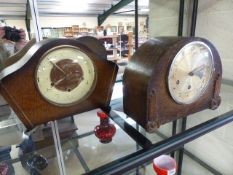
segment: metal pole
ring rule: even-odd
[[[58,129],[57,121],[51,121],[50,124],[51,122],[53,136],[56,152],[58,163],[59,168],[60,172],[60,175],[66,175],[65,167],[64,162],[61,145],[60,138],[59,134]],[[35,0],[29,0],[30,7],[32,19],[34,27],[36,40],[38,42],[42,40],[42,34],[41,27],[39,21],[39,14],[37,5],[37,1]]]
[[[191,23],[191,27],[190,36],[195,36],[196,22],[197,17],[198,5],[198,0],[194,0],[193,3],[192,19]],[[177,175],[181,175],[182,173],[182,165],[183,161],[184,147],[182,147],[179,152],[178,163],[178,168]],[[182,125],[181,132],[185,131],[186,127],[187,119],[186,117],[182,119]],[[179,32],[183,33],[180,31],[179,31]]]
[[[179,19],[178,32],[178,36],[182,36],[183,34],[183,26],[184,12],[184,0],[180,0],[179,13]]]
[[[182,36],[183,34],[183,28],[184,12],[184,0],[180,0],[179,13],[178,29],[178,36]],[[175,120],[174,122],[173,120],[172,127],[172,136],[173,136],[175,135],[177,131],[176,132],[177,124],[177,120]],[[174,159],[175,156],[175,152],[172,152],[171,155]]]
[[[103,175],[107,174],[110,175],[117,175],[122,174],[127,171],[131,169],[135,168],[147,162],[152,160],[156,157],[160,156],[160,155],[168,153],[184,145],[185,144],[194,140],[201,136],[206,134],[212,131],[233,121],[233,110],[205,122],[189,129],[183,132],[169,138],[153,145],[153,147],[149,149],[144,149],[137,152],[131,154],[122,158],[107,164],[99,168],[88,173],[88,174]]]
[[[72,145],[74,153],[75,153],[80,162],[82,166],[85,171],[85,172],[89,172],[90,170],[86,162],[83,157],[78,148],[75,147],[77,146]]]
[[[191,27],[190,36],[195,36],[196,23],[198,7],[198,0],[194,0],[193,3],[192,19],[191,23]],[[184,147],[183,147],[179,150],[178,165],[177,175],[181,175],[182,173],[182,167],[184,151]],[[186,117],[182,119],[182,125],[181,132],[184,132],[186,128],[187,119]],[[183,33],[182,32],[180,28],[178,31],[178,35]],[[182,16],[181,13],[180,16]]]
[[[36,0],[29,0],[29,2],[31,10],[31,14],[34,27],[36,40],[38,42],[42,40],[42,36],[41,27],[39,21],[39,15],[38,11],[37,2]]]
[[[198,5],[198,0],[194,0],[193,3],[192,19],[191,26],[190,36],[195,36],[196,24],[197,17]]]
[[[139,49],[138,48],[138,0],[135,0],[135,50]]]
[[[25,22],[28,35],[29,40],[31,40],[31,35],[30,20],[30,16],[29,18],[30,14],[29,16],[30,12],[30,7],[29,0],[27,0],[26,9]]]
[[[177,175],[181,175],[182,171],[183,156],[184,154],[184,146],[181,146],[183,147],[179,150],[178,165],[178,169],[177,167],[178,171],[177,169]],[[184,132],[186,129],[187,117],[183,118],[182,121],[181,132]]]
[[[126,132],[127,132],[128,135],[133,139],[134,139],[137,144],[143,148],[148,148],[152,146],[152,144],[150,140],[145,137],[132,126],[124,120],[118,115],[115,112],[111,112],[109,116],[116,124]]]
[[[140,175],[139,171],[140,167],[137,167],[136,170],[135,174],[136,173],[135,175]],[[140,148],[141,147],[137,144],[139,143],[136,143],[136,150],[137,152]],[[140,131],[139,130],[139,126],[136,122],[136,129],[139,133]]]
[[[212,173],[212,174],[217,175],[222,175],[221,173],[206,163],[194,155],[190,152],[188,150],[184,149],[184,154],[186,155],[193,160],[206,169]],[[163,139],[167,139],[168,137],[161,133],[162,132],[156,131],[155,133],[160,137]]]
[[[130,3],[134,1],[135,0],[122,0],[118,2],[118,3],[114,5],[113,4],[111,8],[106,11],[104,11],[104,13],[98,16],[98,26],[101,26],[105,20],[106,20],[108,16],[119,10]]]
[[[207,169],[209,171],[214,175],[223,175],[223,174],[209,165],[200,159],[190,152],[184,149],[184,154],[185,154],[193,160],[199,164],[203,167]]]
[[[52,126],[52,130],[54,142],[55,147],[56,151],[56,152],[58,163],[60,174],[61,175],[66,175],[65,166],[63,157],[61,144],[58,128],[57,121],[51,121],[50,124]]]
[[[172,122],[172,136],[176,135],[177,121],[178,120],[176,120]],[[174,159],[175,155],[175,151],[173,151],[172,153],[171,151],[171,155]]]

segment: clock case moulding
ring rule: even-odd
[[[160,125],[180,118],[207,108],[215,109],[220,105],[221,99],[219,95],[222,75],[222,67],[220,58],[218,53],[214,46],[208,41],[201,38],[187,37],[159,37],[161,38],[152,39],[143,44],[133,55],[123,75],[123,104],[124,112],[149,132],[155,131]],[[211,78],[202,96],[194,102],[190,104],[179,104],[174,101],[169,92],[168,85],[168,75],[170,66],[174,58],[180,49],[187,44],[194,41],[201,41],[208,45],[212,52],[214,64],[214,70]]]
[[[5,67],[0,73],[0,92],[22,122],[29,130],[37,125],[83,112],[97,108],[108,108],[111,98],[113,88],[118,70],[118,66],[114,63],[107,60],[106,51],[102,46],[100,42],[95,39],[88,37],[83,37],[79,40],[69,39],[50,39],[35,43],[35,41],[29,42],[26,47],[10,58],[4,63]],[[90,57],[95,67],[96,74],[96,84],[90,95],[85,99],[75,104],[68,106],[61,106],[55,105],[45,100],[40,93],[37,88],[35,75],[38,64],[42,55],[50,49],[65,45],[77,47]]]

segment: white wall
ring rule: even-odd
[[[199,5],[197,21],[196,36],[204,37],[210,40],[216,47],[222,59],[223,67],[223,77],[229,79],[233,80],[233,56],[232,52],[233,48],[233,1],[231,0],[205,0],[199,2]]]
[[[156,0],[150,0],[150,4],[149,21],[149,35],[150,37],[163,36],[176,36],[177,34],[178,23],[179,7],[179,0],[162,0],[164,1]]]
[[[21,19],[17,20],[12,20],[8,19],[10,20],[5,20],[7,26],[13,26],[11,27],[15,26],[17,28],[22,28],[26,30],[26,27],[25,20],[19,20]]]
[[[229,0],[206,0],[204,1],[199,1],[199,4],[196,28],[196,36],[204,37],[211,41],[215,46],[219,52],[222,61],[223,67],[223,76],[224,78],[233,80],[233,56],[232,52],[233,48],[233,1]],[[186,146],[191,150],[197,155],[203,159],[207,159],[206,160],[209,164],[213,166],[225,175],[232,175],[233,173],[233,124],[231,123],[200,139]],[[213,111],[211,116],[216,116],[216,114],[225,112],[233,109],[233,87],[229,86],[222,86],[222,95],[223,99],[221,107],[217,111]],[[191,118],[188,125],[192,125],[201,120],[200,116],[197,118]],[[202,116],[202,120],[207,118]]]
[[[86,23],[86,26],[90,28],[93,28],[97,26],[97,18],[95,17],[40,17],[39,19],[41,27],[71,27],[73,25],[80,25],[78,26],[83,27],[83,24]]]
[[[211,41],[216,47],[221,57],[223,65],[223,77],[229,79],[233,80],[233,19],[233,0],[203,0],[199,2],[198,13],[196,27],[196,36],[204,37]],[[233,175],[233,124],[231,123],[192,142],[186,145],[185,148],[191,151],[195,155],[225,175]],[[149,34],[151,37],[160,36],[177,36],[179,9],[179,0],[150,0],[149,30]],[[191,127],[233,109],[233,88],[230,86],[223,85],[221,90],[222,102],[221,106],[215,111],[207,110],[195,114],[188,117],[187,127]],[[197,167],[195,164],[189,165],[186,161],[183,167],[183,175],[201,175],[207,173],[198,173]],[[187,35],[189,31],[190,13],[190,6],[186,3],[191,1],[186,1],[185,16],[184,35]],[[171,133],[171,125],[165,125],[159,130],[168,135]],[[187,169],[187,167],[192,167],[191,169]]]
[[[97,21],[97,17],[40,17],[40,21],[41,27],[69,27],[73,25],[79,25],[80,27],[84,27],[84,22],[87,28],[94,28],[98,25]],[[103,26],[108,26],[106,25],[114,26],[118,26],[120,22],[123,25],[125,30],[126,30],[126,26],[129,24],[133,24],[131,25],[134,26],[134,17],[132,16],[127,17],[125,16],[109,16],[106,20],[102,25]],[[141,22],[146,23],[146,17],[139,17],[139,25]]]
[[[161,36],[177,36],[178,32],[179,11],[179,4],[180,0],[162,0],[164,1],[156,0],[150,0],[149,23],[149,34],[152,39],[152,37]],[[189,18],[191,14],[190,5],[189,5],[192,0],[186,0],[185,3],[184,10],[183,31],[183,36],[187,36],[189,32],[189,23],[190,19]]]
[[[233,16],[233,1],[229,0],[205,0],[199,2],[198,14],[197,18],[196,31],[196,36],[207,38],[209,40],[215,45],[221,57],[223,65],[223,76],[224,78],[233,80],[233,73],[232,69],[233,63],[233,58],[231,50],[233,47],[233,37],[232,33],[233,29],[233,21],[231,17]],[[149,33],[150,37],[161,36],[177,36],[178,27],[179,7],[179,0],[166,0],[162,1],[156,0],[151,0],[150,3],[149,26]],[[191,20],[187,17],[191,17],[190,13],[191,9],[189,4],[188,6],[187,3],[192,1],[185,1],[186,3],[184,15],[184,26],[183,35],[187,36],[190,30],[188,22]]]
[[[92,27],[96,27],[97,25],[97,17],[40,17],[40,21],[41,27],[69,27],[73,25],[78,25],[82,28],[84,23],[85,23],[87,27],[91,28]],[[132,23],[134,26],[134,17],[118,16],[111,16],[107,18],[102,25],[104,26],[109,25],[114,26],[118,26],[119,23],[122,23],[124,27],[125,26],[129,23]],[[139,17],[139,24],[140,22],[144,22],[146,21],[146,17]]]
[[[97,21],[97,17],[92,16],[80,17],[82,16],[78,17],[40,17],[39,20],[41,27],[70,27],[73,25],[79,25],[80,27],[84,27],[84,25],[89,28],[94,28],[98,25]],[[133,24],[131,25],[134,26],[134,17],[132,16],[126,17],[128,16],[111,16],[106,19],[106,21],[101,25],[105,26],[109,25],[114,26],[118,26],[120,22],[123,25],[125,30],[126,30],[126,26],[129,24]],[[6,24],[9,26],[16,26],[16,28],[22,28],[26,31],[27,31],[26,28],[25,20],[19,20],[6,20]],[[140,23],[146,23],[146,17],[139,17],[139,32],[140,30]],[[33,24],[31,20],[31,33],[34,33]]]

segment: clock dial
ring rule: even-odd
[[[88,96],[93,89],[95,84],[96,77],[95,68],[89,56],[78,48],[71,46],[60,46],[50,50],[43,55],[38,66],[36,73],[36,80],[37,86],[42,96],[48,101],[55,104],[60,105],[71,105],[80,101],[88,97]]]
[[[202,42],[194,41],[184,46],[177,54],[173,60],[169,70],[168,81],[168,85],[170,94],[175,101],[180,104],[190,104],[196,101],[205,91],[206,87],[207,87],[212,76],[212,73],[214,68],[213,57],[210,49],[207,45]]]
[[[57,89],[63,91],[71,91],[77,87],[83,80],[83,71],[81,67],[78,63],[73,62],[73,60],[69,59],[65,59],[60,61],[59,61],[56,63],[51,63],[55,65],[54,66],[52,69],[50,74],[51,86],[53,86]]]

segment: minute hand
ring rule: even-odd
[[[62,72],[65,76],[66,74],[57,64],[50,60],[49,61],[49,62]]]
[[[205,65],[202,65],[196,68],[187,74],[191,76],[196,75],[200,77],[201,79],[201,74],[200,76],[201,70],[202,72],[205,67]]]

